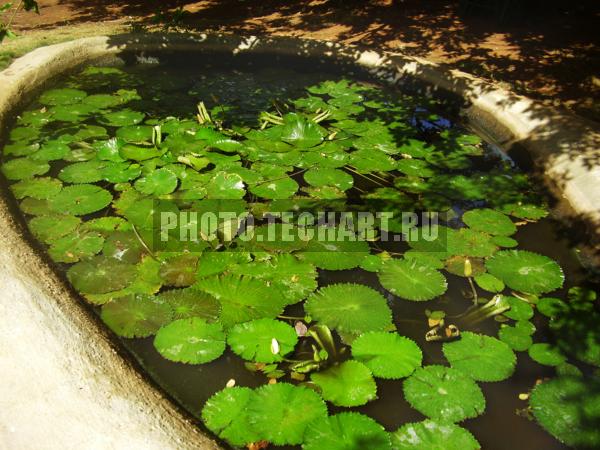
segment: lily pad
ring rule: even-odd
[[[78,216],[92,213],[101,210],[110,204],[112,200],[112,196],[109,191],[94,185],[84,184],[66,187],[58,194],[50,200],[50,206],[56,213],[70,214]]]
[[[217,359],[225,351],[225,335],[219,323],[208,323],[204,319],[197,317],[185,318],[174,321],[158,330],[154,340],[154,346],[161,355],[167,359],[173,361],[194,364],[203,364]]]
[[[486,262],[486,267],[491,274],[503,281],[506,285],[512,289],[526,293],[537,295],[549,292],[562,287],[564,280],[564,275],[562,270],[558,264],[548,257],[524,250],[504,250],[498,252]]]
[[[289,198],[295,194],[299,187],[298,183],[289,176],[283,176],[276,179],[261,182],[250,187],[250,192],[260,197],[267,199],[285,199]]]
[[[378,274],[379,280],[384,287],[393,294],[405,299],[415,301],[423,301],[430,300],[443,294],[447,288],[447,283],[445,277],[437,270],[430,267],[415,259],[394,259],[386,262]]]
[[[318,394],[309,388],[295,386],[287,383],[277,383],[264,386],[256,390],[252,401],[247,404],[247,412],[249,421],[261,440],[265,440],[276,445],[296,445],[302,443],[307,425],[314,421],[327,419],[327,409],[325,404]]]
[[[172,312],[168,305],[165,304],[153,296],[143,295],[131,295],[125,297],[119,298],[103,305],[101,312],[101,318],[108,326],[113,331],[120,336],[128,338],[140,338],[149,336],[154,334],[158,331],[160,327],[170,322],[172,318]]]
[[[270,363],[281,361],[285,355],[291,352],[298,341],[297,335],[294,329],[289,325],[283,322],[277,320],[265,318],[239,324],[236,325],[229,330],[227,341],[233,352],[248,361],[253,361],[261,363]]]
[[[23,180],[32,178],[37,175],[42,175],[49,171],[50,167],[48,163],[44,161],[37,161],[27,158],[17,158],[5,162],[2,166],[2,171],[8,180]]]
[[[202,419],[207,428],[224,440],[235,446],[243,446],[248,443],[255,442],[259,440],[248,420],[247,409],[250,404],[254,402],[254,391],[245,387],[234,387],[224,389],[213,395],[205,404],[202,411]]]
[[[101,251],[104,243],[104,237],[98,233],[86,231],[77,231],[57,239],[53,241],[48,251],[49,256],[56,262],[69,263],[73,263],[90,256],[97,254]]]
[[[474,277],[476,284],[481,288],[489,292],[496,293],[503,291],[505,287],[504,283],[500,280],[494,276],[488,273],[484,273]]]
[[[246,192],[244,183],[240,175],[233,173],[229,173],[221,171],[216,173],[211,179],[207,185],[207,198],[212,199],[239,199],[243,198]]]
[[[351,407],[363,405],[376,398],[377,387],[371,372],[368,367],[358,361],[350,360],[320,372],[316,372],[311,375],[311,381],[320,389],[322,397],[337,406]]]
[[[127,126],[120,128],[116,131],[116,137],[122,139],[127,142],[134,143],[147,142],[151,140],[152,138],[153,127],[146,125],[134,125],[132,126]]]
[[[462,371],[474,379],[478,381],[490,382],[501,381],[509,377],[513,374],[516,363],[516,356],[508,345],[498,339],[488,336],[465,331],[461,335],[460,340],[444,343],[443,348],[444,355],[453,367]]]
[[[528,320],[533,317],[534,313],[532,306],[527,302],[516,297],[506,296],[504,297],[508,302],[511,308],[503,314],[510,319],[517,320]]]
[[[457,425],[443,421],[425,420],[424,421],[415,423],[407,423],[391,434],[392,446],[392,450],[479,450],[481,446],[469,431]]]
[[[416,368],[421,366],[422,360],[422,352],[416,343],[410,339],[399,335],[395,333],[375,332],[370,332],[360,335],[352,344],[352,355],[354,359],[365,364],[370,369],[374,376],[387,379],[398,379],[409,376]]]
[[[326,286],[309,296],[304,306],[306,312],[315,320],[329,327],[344,333],[359,334],[369,331],[386,331],[392,326],[392,317],[391,312],[384,297],[373,289],[364,285],[345,283]]]
[[[67,273],[67,276],[72,285],[80,292],[84,294],[101,294],[119,290],[124,288],[131,284],[135,279],[137,274],[136,266],[103,256],[97,256],[80,262],[70,267]]]
[[[345,270],[358,267],[364,258],[369,255],[370,249],[367,241],[361,240],[340,240],[324,238],[319,237],[319,233],[322,228],[316,228],[314,238],[309,241],[308,244],[301,252],[297,254],[299,259],[312,264],[319,268],[327,270]]]
[[[170,170],[165,168],[161,168],[151,172],[150,174],[137,180],[134,185],[137,190],[146,195],[154,195],[159,196],[168,194],[172,192],[176,189],[178,182],[178,177]]]
[[[460,422],[465,419],[477,417],[484,412],[486,404],[482,391],[473,379],[460,370],[454,368],[435,365],[431,365],[418,369],[408,378],[404,382],[403,388],[405,397],[411,406],[423,414],[433,419],[448,423]]]
[[[38,239],[46,243],[49,243],[66,235],[77,229],[82,220],[77,217],[66,215],[52,215],[50,216],[39,216],[31,219],[28,224],[30,230]]]
[[[594,378],[588,379],[570,376],[562,376],[540,384],[535,387],[530,397],[530,408],[535,418],[542,427],[561,442],[576,448],[600,448],[600,429],[597,425],[600,421],[600,381]]]
[[[354,181],[351,175],[339,169],[327,168],[318,168],[314,169],[311,169],[304,173],[304,178],[306,182],[312,186],[318,187],[329,186],[333,186],[342,191],[350,189],[353,185]]]
[[[509,217],[502,213],[488,208],[481,208],[468,211],[463,215],[462,220],[466,224],[472,229],[494,235],[509,236],[513,234],[517,231],[516,225],[511,221]]]
[[[168,305],[172,311],[174,320],[185,319],[193,317],[198,317],[203,319],[210,323],[218,321],[221,307],[219,302],[212,296],[204,292],[191,288],[185,289],[174,289],[163,292],[157,296],[158,299]]]
[[[529,355],[532,359],[540,364],[544,365],[553,366],[557,366],[563,364],[566,360],[565,356],[561,353],[560,349],[547,343],[534,343],[529,349]]]
[[[80,102],[87,96],[87,92],[77,89],[63,88],[61,89],[55,89],[49,90],[43,93],[39,99],[39,103],[46,105],[70,105],[75,104]]]
[[[533,341],[530,335],[527,330],[521,327],[503,325],[500,329],[498,334],[500,340],[508,345],[515,351],[525,351],[529,349],[533,343]]]
[[[390,437],[383,427],[373,419],[365,415],[354,412],[344,412],[328,417],[323,420],[316,420],[310,423],[306,430],[302,450],[356,450],[360,449],[379,450],[391,450]]]
[[[132,109],[124,109],[120,111],[110,112],[103,114],[100,120],[104,124],[110,126],[119,127],[123,127],[127,126],[136,125],[141,122],[145,118],[145,114],[141,112],[130,110]]]

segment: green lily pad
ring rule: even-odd
[[[141,112],[130,110],[132,109],[124,109],[120,111],[109,112],[102,115],[100,121],[105,125],[117,127],[122,127],[136,125],[141,122],[145,118],[145,114]]]
[[[513,234],[517,231],[516,225],[503,213],[487,208],[469,210],[463,215],[462,220],[466,224],[472,229],[494,235],[509,236]]]
[[[560,299],[551,297],[545,297],[540,299],[536,305],[536,309],[542,314],[550,318],[552,318],[568,311],[569,307],[567,303]]]
[[[121,97],[115,95],[107,94],[95,94],[85,97],[82,101],[83,103],[91,106],[98,109],[105,109],[113,107],[118,105],[122,103]]]
[[[305,311],[315,320],[329,327],[344,333],[359,334],[369,331],[386,331],[391,327],[392,323],[391,311],[384,297],[375,290],[364,285],[346,283],[326,286],[309,296],[304,305]]]
[[[531,294],[537,295],[549,292],[562,287],[564,280],[564,275],[559,265],[554,261],[548,257],[524,250],[505,250],[497,252],[491,259],[486,262],[486,266],[489,272],[501,280],[510,288],[519,291]]]
[[[222,390],[213,395],[205,404],[202,411],[202,420],[208,429],[232,445],[241,447],[249,443],[258,441],[259,439],[249,422],[247,411],[248,406],[254,402],[254,391],[247,387],[237,387],[227,388]]]
[[[306,429],[303,450],[357,450],[361,448],[372,450],[391,450],[390,437],[383,427],[370,417],[354,412],[344,412],[328,417],[323,420],[316,420],[310,423]]]
[[[318,394],[309,388],[295,386],[287,383],[277,383],[264,386],[255,391],[255,395],[246,407],[249,421],[261,440],[265,440],[276,445],[296,445],[302,443],[307,425],[314,421],[327,419],[327,409],[325,404]]]
[[[316,187],[333,186],[342,191],[350,189],[353,185],[354,181],[351,175],[339,169],[327,168],[318,168],[314,169],[311,169],[304,173],[304,179],[309,184]]]
[[[570,376],[563,376],[540,384],[535,387],[530,397],[530,408],[537,422],[548,432],[561,442],[575,448],[600,448],[600,429],[597,425],[600,421],[600,381],[594,378],[588,379]]]
[[[28,226],[32,233],[40,240],[46,243],[49,243],[66,235],[77,229],[82,220],[78,217],[66,215],[53,215],[49,216],[40,216],[32,218],[29,222]]]
[[[94,183],[103,179],[101,170],[105,167],[106,163],[102,161],[93,160],[89,161],[79,162],[68,165],[61,170],[58,175],[58,178],[64,182],[77,184]]]
[[[379,280],[383,287],[395,295],[408,300],[417,301],[423,301],[430,300],[443,294],[447,288],[447,283],[445,277],[437,270],[414,259],[394,259],[386,262],[378,274]]]
[[[397,162],[397,170],[398,170],[408,176],[413,176],[425,178],[428,178],[436,174],[435,172],[428,163],[422,160],[416,159],[403,159]]]
[[[195,283],[198,260],[198,256],[193,254],[181,254],[169,258],[161,265],[159,273],[167,286],[182,287],[190,286]]]
[[[557,366],[563,364],[566,360],[565,356],[561,353],[560,349],[547,343],[534,343],[529,349],[529,355],[532,359],[540,364],[544,365],[553,366]]]
[[[293,113],[284,115],[284,124],[281,129],[281,140],[300,148],[308,148],[313,147],[321,143],[324,139],[321,127],[313,122]]]
[[[225,335],[219,323],[209,323],[198,316],[174,321],[158,330],[154,340],[154,346],[159,353],[168,360],[192,364],[203,364],[217,359],[225,351]]]
[[[123,289],[132,283],[135,279],[137,274],[136,270],[136,266],[119,261],[115,259],[102,256],[96,256],[78,263],[70,267],[67,272],[67,276],[72,285],[80,292],[84,294],[102,294]]]
[[[500,329],[498,334],[501,341],[505,343],[515,351],[525,351],[529,349],[533,343],[533,341],[528,330],[521,327],[503,325]]]
[[[172,312],[168,305],[165,304],[153,296],[143,295],[132,295],[116,299],[103,305],[101,312],[101,317],[110,329],[120,336],[128,338],[140,338],[149,336],[154,334],[164,325],[168,323],[172,320]]]
[[[528,320],[533,316],[534,312],[532,306],[527,302],[516,297],[505,296],[505,298],[508,302],[511,308],[503,314],[510,319],[517,320]]]
[[[50,167],[48,163],[44,161],[37,161],[27,158],[16,158],[18,159],[13,159],[6,162],[2,165],[2,171],[8,180],[23,180],[32,178],[37,175],[42,175],[49,171]]]
[[[392,450],[479,450],[481,446],[469,431],[457,425],[443,421],[425,420],[424,421],[415,423],[407,423],[391,434],[392,446]]]
[[[98,233],[86,231],[81,232],[77,231],[57,239],[52,242],[48,252],[49,256],[56,262],[69,263],[73,263],[78,261],[83,258],[98,254],[102,249],[104,242],[104,237]]]
[[[133,125],[131,126],[127,126],[120,128],[116,131],[116,137],[122,139],[127,142],[134,143],[147,142],[151,140],[152,138],[153,127],[146,125]]]
[[[502,292],[504,290],[505,286],[503,282],[494,276],[488,273],[484,273],[474,277],[474,279],[477,285],[484,290],[494,293]]]
[[[514,239],[507,236],[496,235],[491,238],[491,242],[496,245],[500,247],[509,248],[517,247],[518,245],[518,241]]]
[[[219,317],[221,308],[220,303],[211,295],[193,288],[175,289],[163,292],[156,297],[167,305],[172,309],[174,320],[185,319],[193,317],[198,317],[203,319],[210,323],[217,321]]]
[[[350,360],[331,367],[324,371],[311,374],[311,381],[320,389],[322,397],[337,406],[351,407],[363,405],[376,398],[377,387],[371,372],[368,367],[358,361]]]
[[[33,161],[42,161],[46,162],[64,159],[71,151],[68,145],[55,141],[48,141],[37,151],[29,156]]]
[[[154,195],[159,196],[168,194],[172,192],[176,189],[178,182],[177,176],[170,170],[165,168],[161,168],[151,172],[150,174],[137,180],[134,185],[137,190],[146,195]]]
[[[250,187],[250,192],[260,197],[268,199],[285,199],[289,198],[295,194],[299,187],[298,183],[289,176],[284,176],[276,179],[265,181]]]
[[[48,105],[72,105],[81,102],[87,95],[87,93],[81,90],[66,88],[56,89],[49,90],[45,92],[40,96],[39,101],[41,104]]]
[[[292,352],[298,340],[297,335],[294,328],[283,322],[277,320],[265,318],[239,324],[236,325],[229,330],[227,341],[233,352],[237,354],[245,360],[263,363],[270,363],[281,361],[285,355]]]
[[[41,178],[32,178],[20,181],[10,186],[11,189],[15,198],[20,199],[27,197],[31,197],[35,199],[42,200],[50,199],[58,194],[62,188],[62,183],[58,180],[48,177],[43,177]]]
[[[354,359],[365,364],[370,369],[374,376],[386,379],[398,379],[409,376],[416,368],[421,366],[422,360],[422,352],[416,343],[410,339],[399,335],[395,333],[375,332],[370,332],[360,335],[352,344],[352,355]]]
[[[324,228],[318,228],[314,230],[314,238],[309,241],[307,246],[299,253],[297,254],[299,259],[312,264],[319,268],[327,270],[346,270],[358,267],[364,258],[369,255],[370,249],[367,241],[361,240],[338,240],[325,238],[321,238],[319,232]]]
[[[249,277],[241,277],[233,275],[228,275],[220,277],[209,277],[200,279],[194,286],[214,296],[221,304],[221,321],[225,329],[229,328],[238,323],[247,322],[254,319],[267,318],[273,318],[282,313],[286,300],[277,289],[273,289],[263,282]]]
[[[243,198],[246,192],[244,183],[240,175],[233,173],[229,173],[221,171],[216,173],[211,179],[207,185],[207,198],[212,199],[239,199]]]
[[[28,141],[22,141],[9,144],[5,146],[2,151],[3,155],[8,156],[28,156],[36,152],[40,148],[40,144],[36,142],[32,143]]]
[[[384,261],[382,258],[376,255],[369,255],[362,259],[360,264],[360,268],[369,272],[377,272],[383,267]]]
[[[502,210],[506,213],[520,219],[533,220],[538,220],[543,218],[547,216],[549,212],[545,206],[541,205],[526,203],[515,203],[507,204],[502,206]]]
[[[92,213],[101,210],[110,204],[112,200],[112,195],[106,190],[97,186],[86,184],[68,186],[62,189],[62,191],[50,200],[50,206],[56,213],[70,214],[78,216]]]
[[[411,406],[423,414],[433,419],[449,423],[459,422],[465,419],[477,417],[484,412],[486,404],[482,391],[474,380],[463,372],[454,368],[435,365],[431,365],[418,369],[408,378],[404,382],[403,388],[405,397]]]
[[[513,374],[516,363],[516,356],[508,345],[498,339],[488,336],[465,331],[467,332],[462,332],[460,340],[444,343],[443,348],[444,355],[453,367],[462,371],[474,379],[478,381],[490,382],[501,381],[509,377]]]

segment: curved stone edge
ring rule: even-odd
[[[5,382],[0,385],[0,395],[6,406],[0,410],[0,432],[12,447],[42,448],[87,447],[118,448],[219,448],[214,442],[202,435],[162,393],[140,377],[135,368],[119,355],[112,339],[22,237],[22,224],[14,222],[9,199],[0,201],[0,222],[5,231],[0,236],[0,285],[7,287],[0,305],[0,347],[3,351],[0,367]],[[422,59],[317,41],[304,41],[292,38],[265,38],[218,35],[169,35],[149,34],[92,37],[40,48],[18,59],[0,75],[0,131],[20,102],[53,77],[93,59],[118,54],[125,50],[169,50],[201,48],[237,53],[262,51],[343,61],[366,68],[386,82],[397,84],[423,83],[420,88],[434,95],[449,92],[467,101],[466,115],[474,125],[493,132],[493,138],[506,149],[519,144],[528,150],[556,195],[568,202],[572,214],[591,225],[596,234],[600,234],[600,166],[598,125],[546,107],[458,71],[447,71]]]

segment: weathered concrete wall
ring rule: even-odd
[[[61,449],[187,448],[206,449],[217,448],[216,444],[196,430],[162,393],[146,382],[116,350],[112,339],[24,239],[18,223],[13,220],[8,202],[3,199],[0,204],[0,284],[2,291],[0,312],[0,445],[12,449]],[[342,60],[365,67],[389,82],[401,84],[420,80],[434,94],[445,90],[467,100],[466,116],[476,125],[490,131],[495,139],[507,148],[518,143],[531,153],[554,192],[568,204],[572,214],[585,220],[600,236],[600,136],[597,125],[544,107],[456,71],[449,72],[420,59],[343,47],[337,44],[282,38],[265,39],[199,35],[171,36],[156,35],[94,37],[38,49],[16,61],[0,75],[0,131],[19,102],[50,78],[95,58],[118,54],[125,49],[143,50],[201,48],[233,52],[268,52]]]

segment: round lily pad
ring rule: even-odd
[[[291,352],[294,348],[298,340],[297,334],[293,327],[283,322],[272,319],[265,318],[239,324],[231,328],[228,333],[227,341],[233,352],[237,354],[245,360],[263,363],[270,363],[281,361],[285,355]]]
[[[115,259],[102,256],[96,256],[87,260],[77,263],[68,269],[67,276],[72,285],[80,292],[84,294],[101,294],[119,290],[125,288],[135,280],[137,272],[136,266],[119,261]]]
[[[104,237],[98,233],[86,231],[81,232],[77,231],[69,234],[53,241],[48,251],[48,253],[54,262],[73,263],[79,260],[99,253],[102,249],[104,241]]]
[[[134,125],[120,128],[116,131],[116,137],[132,143],[136,143],[148,141],[152,140],[152,135],[153,129],[151,126],[143,125]]]
[[[350,189],[353,185],[353,177],[349,174],[339,169],[327,168],[318,168],[314,169],[311,169],[304,173],[304,178],[306,182],[312,186],[318,187],[329,186],[333,186],[343,191]]]
[[[94,160],[89,161],[79,162],[68,165],[59,172],[58,177],[64,182],[77,184],[92,183],[99,181],[103,178],[101,171],[106,164],[106,162]]]
[[[391,434],[392,446],[392,450],[479,450],[481,446],[469,431],[457,425],[443,421],[425,420],[424,421],[415,423],[407,423]]]
[[[383,427],[373,419],[365,415],[354,412],[344,412],[328,417],[323,420],[312,421],[306,429],[303,450],[356,450],[361,446],[370,450],[391,450],[390,437]]]
[[[510,218],[501,212],[486,208],[481,208],[468,211],[462,217],[463,222],[468,225],[471,229],[484,232],[493,235],[509,236],[515,233],[517,228]]]
[[[509,310],[503,313],[507,317],[514,320],[528,320],[533,316],[534,312],[532,307],[529,303],[524,300],[514,297],[508,296],[504,296],[510,306]]]
[[[560,349],[547,343],[536,343],[529,347],[529,355],[532,359],[540,364],[544,365],[553,366],[557,366],[566,362],[565,356],[561,353]]]
[[[279,178],[259,183],[250,187],[250,192],[259,197],[267,199],[285,199],[289,198],[295,194],[299,187],[297,182],[287,175]]]
[[[185,289],[174,289],[163,292],[158,295],[158,299],[168,305],[172,311],[174,320],[183,319],[194,317],[199,317],[210,323],[218,320],[221,308],[219,302],[211,295],[193,288]]]
[[[416,343],[408,338],[399,335],[395,333],[375,332],[370,332],[360,335],[352,344],[352,354],[353,358],[365,364],[372,372],[374,376],[387,379],[397,379],[409,376],[416,368],[421,366],[422,358],[422,352]]]
[[[521,327],[503,325],[500,329],[498,335],[500,340],[508,345],[515,351],[525,351],[530,348],[533,343],[533,341],[528,330]]]
[[[214,394],[205,404],[202,411],[202,419],[207,428],[220,437],[228,442],[232,445],[241,447],[249,443],[259,441],[258,437],[249,422],[247,412],[247,408],[254,400],[254,391],[247,387],[237,387],[227,388]]]
[[[476,284],[481,288],[489,292],[496,293],[504,291],[505,286],[503,282],[494,276],[488,273],[484,273],[474,277]]]
[[[485,409],[485,399],[481,390],[475,381],[463,372],[453,368],[435,365],[431,365],[418,369],[408,378],[403,382],[404,396],[411,406],[423,414],[433,419],[452,423],[479,416]]]
[[[564,275],[559,265],[554,261],[548,257],[524,250],[504,250],[498,252],[486,262],[486,266],[489,272],[501,280],[510,288],[519,291],[531,294],[537,295],[552,291],[563,286],[564,279]]]
[[[378,274],[379,280],[384,287],[393,294],[405,299],[415,301],[423,301],[430,300],[443,294],[447,288],[447,283],[445,278],[439,271],[428,266],[415,259],[394,259],[386,262]]]
[[[304,306],[306,312],[315,320],[329,327],[345,333],[358,334],[369,331],[383,331],[389,328],[392,323],[391,312],[384,297],[373,289],[363,285],[347,283],[330,285],[320,289],[308,298]]]
[[[338,406],[350,407],[363,405],[376,398],[377,387],[370,370],[363,364],[354,360],[350,360],[323,371],[311,374],[311,381],[320,388],[321,394],[324,399]]]
[[[336,240],[335,238],[329,239],[326,233],[322,238],[320,232],[321,228],[316,228],[313,240],[309,240],[306,246],[297,256],[304,261],[312,264],[319,268],[327,270],[345,270],[358,267],[364,258],[368,256],[370,251],[368,242],[361,240]]]
[[[110,204],[112,200],[112,196],[109,191],[94,185],[84,184],[66,187],[58,194],[50,200],[50,206],[52,210],[58,213],[68,214],[72,214],[77,216],[89,214],[101,210]]]
[[[2,171],[8,180],[23,180],[31,178],[37,175],[42,175],[49,171],[50,167],[48,163],[44,161],[37,161],[27,158],[16,158],[18,159],[13,159],[6,162],[2,165]]]
[[[110,329],[120,336],[128,338],[140,338],[149,336],[154,334],[158,331],[160,327],[171,321],[172,315],[171,308],[153,296],[143,295],[131,295],[110,301],[102,306],[101,315],[102,320],[107,324]]]
[[[530,408],[537,422],[547,431],[561,442],[575,448],[600,448],[600,442],[600,401],[600,382],[595,378],[587,379],[575,376],[562,376],[540,384],[535,387],[530,397]]]
[[[34,153],[30,155],[30,158],[35,161],[52,161],[64,159],[70,152],[71,150],[68,145],[62,143],[57,141],[50,141],[42,145],[40,149]]]
[[[161,168],[153,171],[148,175],[137,180],[134,185],[137,190],[146,195],[154,195],[159,196],[168,194],[172,192],[176,189],[178,182],[177,176],[170,170],[165,168]]]
[[[204,319],[197,317],[192,317],[185,319],[180,319],[172,322],[160,328],[156,334],[154,341],[154,346],[161,355],[167,359],[173,361],[194,364],[203,364],[217,359],[225,351],[225,335],[219,323],[208,323]]]
[[[66,215],[52,215],[50,216],[39,216],[31,219],[28,224],[29,228],[38,239],[46,243],[49,243],[68,234],[76,229],[82,221],[78,217]]]
[[[81,90],[68,88],[63,88],[59,89],[55,89],[49,90],[43,93],[39,98],[39,102],[45,105],[70,105],[75,104],[80,102],[87,96],[86,92]]]
[[[325,404],[318,394],[312,390],[305,387],[300,387],[285,383],[277,383],[264,386],[256,390],[252,401],[248,403],[247,410],[249,421],[261,440],[265,440],[276,445],[296,445],[302,443],[307,425],[314,421],[327,419],[327,409]]]
[[[110,112],[103,114],[101,118],[101,122],[106,125],[117,127],[122,127],[127,126],[136,125],[141,122],[145,118],[145,114],[141,112],[134,111],[130,109],[125,109],[123,110],[114,112]]]
[[[497,339],[489,336],[468,332],[463,332],[460,339],[456,341],[444,343],[443,348],[444,355],[453,367],[462,371],[467,374],[475,380],[488,382],[501,381],[511,376],[514,371],[516,363],[516,356],[508,345]]]
[[[207,185],[207,198],[214,199],[239,199],[243,198],[246,192],[244,183],[240,175],[233,173],[229,173],[221,171],[216,173],[211,179]]]
[[[567,303],[560,299],[552,297],[542,297],[536,305],[537,310],[542,314],[546,316],[551,318],[566,312],[568,311],[569,307]]]

